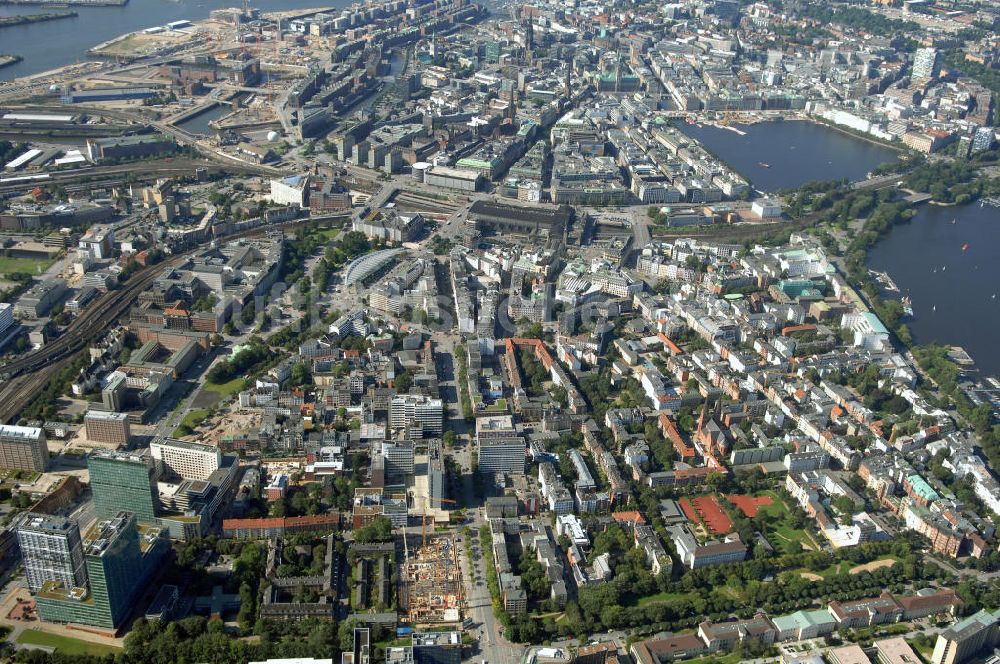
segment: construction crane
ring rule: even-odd
[[[426,502],[421,516],[422,530],[422,547],[426,547],[427,542],[426,539],[427,534],[426,529],[427,521],[427,517]],[[437,498],[428,496],[426,501],[430,503],[436,502],[443,503],[457,504],[457,501],[444,498]]]

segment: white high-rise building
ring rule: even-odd
[[[921,48],[916,51],[914,57],[912,71],[913,78],[933,78],[937,77],[940,67],[940,60],[938,51],[933,48]]]
[[[381,450],[384,461],[384,468],[386,476],[393,477],[406,477],[414,474],[414,444],[410,441],[383,441]]]
[[[305,175],[296,175],[270,180],[270,199],[275,203],[281,205],[296,205],[300,207],[306,207],[308,199],[309,178]]]
[[[222,454],[218,447],[186,441],[166,438],[153,441],[150,445],[150,453],[152,458],[160,462],[167,472],[185,479],[207,480],[221,466]]]
[[[44,472],[48,463],[49,457],[46,435],[43,428],[0,424],[0,468],[4,468]]]
[[[39,514],[32,514],[18,526],[17,536],[29,588],[34,592],[38,592],[47,581],[57,582],[67,589],[87,587],[87,570],[85,565],[80,533],[77,525],[65,518]]]
[[[390,403],[389,416],[391,429],[419,430],[422,437],[437,437],[442,434],[443,426],[443,403],[441,399],[420,395],[407,394],[395,396]]]

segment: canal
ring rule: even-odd
[[[204,135],[215,136],[215,130],[210,127],[209,123],[219,119],[232,112],[232,108],[225,104],[219,104],[205,111],[176,124],[177,126],[187,131]]]

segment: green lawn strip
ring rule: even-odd
[[[714,654],[692,659],[684,660],[685,664],[738,664],[743,657],[743,653],[739,650],[723,654]]]
[[[195,409],[186,413],[181,423],[174,431],[173,436],[178,437],[185,435],[183,429],[185,425],[190,429],[194,429],[204,421],[209,415],[209,411],[202,409]]]
[[[691,599],[691,593],[661,592],[656,594],[643,597],[637,601],[637,606],[643,606],[651,604],[662,603],[673,601],[686,601]]]
[[[27,630],[18,635],[17,642],[23,645],[34,645],[54,648],[59,652],[66,655],[88,655],[101,656],[120,652],[119,648],[107,645],[94,643],[55,634],[33,630]]]
[[[327,229],[321,229],[312,231],[312,233],[321,237],[328,242],[337,238],[341,232],[341,229],[337,228],[331,228]]]
[[[821,570],[813,570],[804,568],[800,568],[788,571],[785,574],[793,576],[798,576],[803,573],[819,575],[825,579],[829,579],[841,575],[849,575],[850,570],[857,566],[850,562],[842,561]],[[899,557],[894,555],[885,555],[876,560],[894,560],[897,564],[901,561]]]
[[[803,543],[814,550],[821,549],[807,531],[793,528],[786,522],[791,515],[791,511],[780,495],[772,490],[766,490],[759,495],[771,497],[774,502],[770,505],[760,506],[758,510],[778,520],[769,524],[768,529],[768,539],[775,547],[780,549],[785,553],[798,553],[804,550]]]
[[[55,261],[55,259],[39,259],[4,257],[0,257],[0,274],[25,273],[33,275],[40,274],[39,269],[43,272],[49,268]]]
[[[244,389],[246,385],[245,380],[241,377],[237,377],[225,383],[218,384],[210,382],[205,382],[204,390],[218,394],[221,401],[237,394]]]

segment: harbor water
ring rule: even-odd
[[[22,76],[38,73],[86,59],[86,53],[90,48],[124,34],[184,19],[195,21],[205,19],[213,9],[241,6],[239,0],[130,0],[125,6],[100,7],[72,6],[79,16],[52,21],[16,26],[0,29],[0,53],[23,56],[23,62],[0,69],[0,80],[8,80]],[[325,3],[311,3],[307,0],[253,0],[252,6],[264,12],[327,7],[342,8],[351,4],[346,0],[335,0]],[[27,15],[50,11],[43,5],[0,5],[0,16]]]

